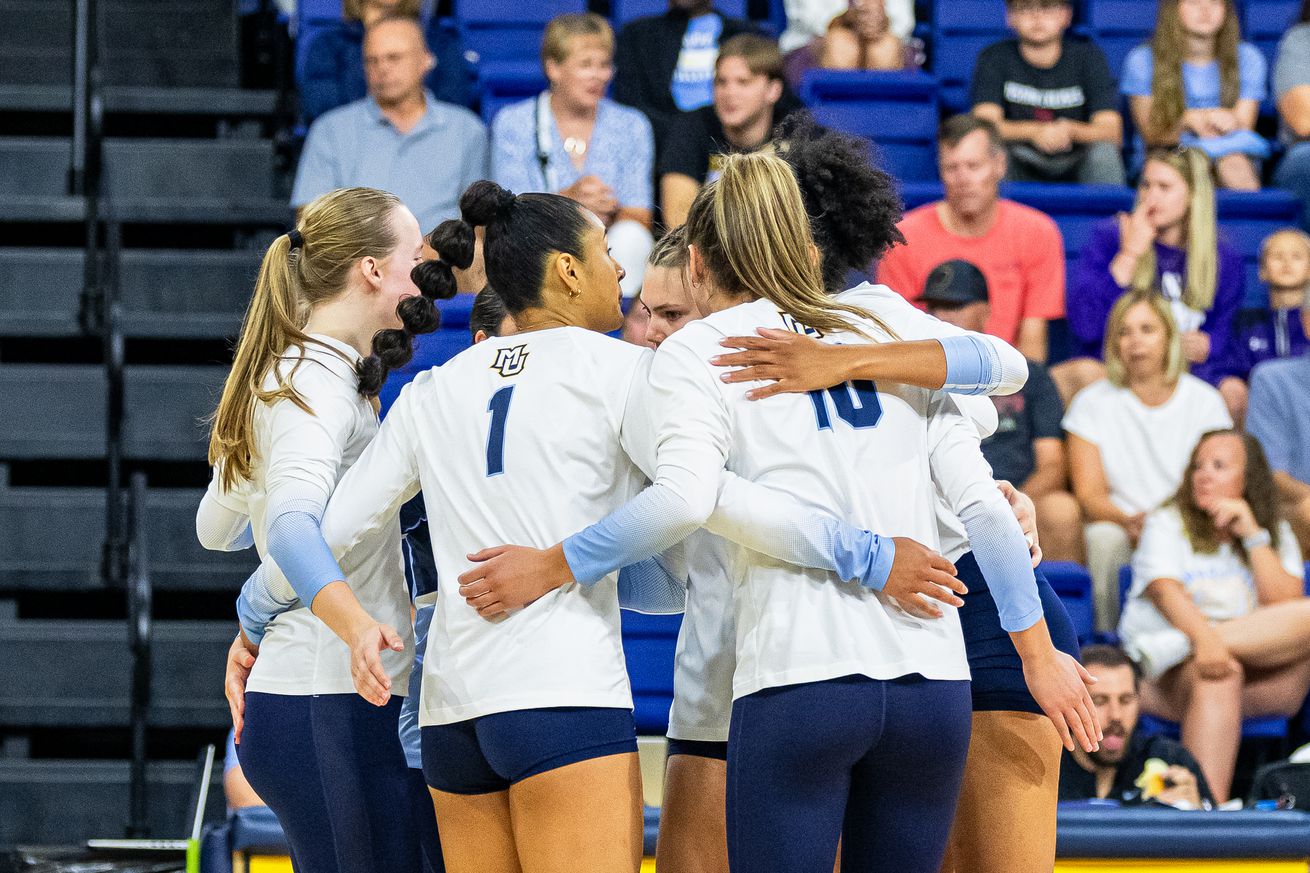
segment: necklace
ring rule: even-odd
[[[585,154],[587,150],[588,144],[585,139],[570,136],[565,139],[563,145],[566,152],[571,155],[579,157]]]

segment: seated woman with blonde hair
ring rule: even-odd
[[[1288,523],[1280,517],[1271,471],[1257,440],[1237,430],[1218,430],[1205,434],[1192,453],[1185,478],[1173,500],[1147,518],[1133,566],[1134,580],[1119,629],[1127,652],[1143,669],[1142,700],[1144,710],[1181,723],[1182,741],[1197,759],[1218,801],[1228,799],[1244,717],[1295,714],[1310,688],[1310,598],[1305,597],[1300,548]]]

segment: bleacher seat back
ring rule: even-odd
[[[616,30],[629,21],[637,18],[657,16],[666,13],[669,7],[667,0],[611,0],[610,12],[613,23]],[[716,0],[713,5],[714,9],[731,18],[746,19],[748,12],[748,0]]]
[[[872,152],[873,160],[898,179],[910,181],[924,181],[936,178],[936,160],[935,139],[939,116],[937,83],[933,77],[918,73],[890,73],[811,70],[807,72],[800,88],[801,95],[820,124],[870,140],[874,145]]]
[[[949,111],[956,112],[966,110],[970,103],[969,89],[978,54],[987,45],[1010,36],[1005,20],[1005,0],[935,0],[931,13],[932,39],[930,57],[930,70],[941,81],[941,101]]]
[[[482,62],[501,62],[531,59],[539,56],[542,36],[547,23],[556,16],[568,13],[580,13],[588,11],[586,0],[534,0],[528,3],[521,0],[460,0],[455,4],[454,15],[466,50],[475,53]]]
[[[1041,566],[1042,572],[1068,613],[1080,643],[1085,644],[1091,641],[1094,626],[1091,577],[1085,567],[1073,562],[1045,561]]]
[[[1138,44],[1149,41],[1154,28],[1157,10],[1156,3],[1145,0],[1088,0],[1086,11],[1086,24],[1096,43],[1106,55],[1112,75],[1118,80],[1122,78],[1123,62],[1129,52]]]
[[[1298,0],[1247,0],[1242,9],[1242,36],[1260,49],[1268,61],[1271,74],[1275,63],[1277,46],[1284,33],[1296,23],[1301,4]]]
[[[673,694],[673,673],[677,638],[682,619],[682,615],[647,615],[624,610],[622,616],[624,652],[634,700],[634,713],[638,734],[661,735],[667,730],[669,709]]]
[[[535,96],[548,87],[548,83],[539,61],[534,58],[530,60],[502,61],[483,65],[479,77],[482,94],[481,113],[484,122],[490,125],[498,112],[507,105]]]

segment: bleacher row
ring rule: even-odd
[[[106,509],[99,462],[105,458],[106,383],[97,340],[81,327],[83,202],[68,195],[71,4],[44,0],[0,1],[0,410],[0,643],[0,662],[14,666],[0,695],[0,842],[65,842],[121,832],[126,808],[126,764],[121,759],[129,681],[125,622],[111,610],[94,618],[54,618],[50,607],[103,591],[101,565]],[[230,0],[101,0],[107,209],[123,247],[116,274],[127,353],[124,453],[128,466],[151,474],[143,516],[154,584],[162,595],[202,604],[156,626],[152,737],[175,738],[169,749],[220,739],[229,722],[218,679],[233,626],[228,599],[252,566],[252,556],[203,552],[191,528],[206,472],[203,418],[213,409],[225,371],[223,344],[235,334],[263,248],[288,222],[285,177],[279,172],[277,94],[241,88],[237,27]],[[907,207],[936,198],[933,138],[943,107],[953,105],[946,62],[963,62],[965,38],[997,39],[1002,0],[940,0],[924,19],[938,61],[924,74],[812,74],[802,91],[825,122],[866,136],[901,179]],[[540,29],[552,15],[586,6],[579,0],[461,0],[454,9],[467,48],[479,54],[485,105],[531,93],[542,84],[536,58]],[[667,714],[677,618],[625,615],[625,637],[642,731],[661,734]],[[1063,230],[1071,267],[1094,222],[1130,205],[1130,190],[1013,185],[1008,195],[1052,214]],[[1281,191],[1220,196],[1220,226],[1247,257],[1250,301],[1256,302],[1255,259],[1259,239],[1295,217],[1298,205]],[[191,766],[180,754],[152,765],[152,821],[157,833],[178,833]],[[412,369],[441,362],[467,345],[468,298],[443,302],[443,328],[424,340]],[[1082,629],[1091,629],[1086,573],[1073,566],[1052,580]],[[336,20],[339,4],[315,0],[299,5],[301,46],[316,21]],[[660,11],[664,0],[613,0],[615,21]],[[729,0],[720,9],[744,15],[745,2]],[[1085,25],[1110,1],[1082,11]]]

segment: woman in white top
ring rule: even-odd
[[[1143,669],[1142,704],[1145,710],[1181,723],[1183,744],[1196,756],[1218,801],[1228,799],[1244,717],[1295,714],[1310,688],[1310,599],[1305,596],[1300,548],[1288,523],[1280,518],[1272,474],[1257,439],[1236,430],[1218,430],[1205,434],[1192,453],[1185,478],[1172,503],[1149,514],[1133,564],[1134,580],[1119,628],[1126,650]]]
[[[374,399],[388,367],[404,359],[410,333],[434,329],[437,317],[431,301],[418,295],[410,272],[421,262],[423,242],[416,219],[392,194],[353,187],[326,194],[307,205],[295,230],[276,239],[266,253],[212,428],[210,452],[216,475],[197,514],[197,534],[209,548],[256,546],[261,556],[271,557],[294,579],[301,602],[309,605],[339,573],[319,534],[318,521],[341,473],[355,461],[378,429]],[[287,836],[296,870],[308,873],[418,869],[419,851],[407,798],[405,761],[397,731],[401,695],[373,708],[353,694],[348,649],[305,607],[283,613],[251,640],[243,630],[234,645],[257,653],[244,693],[231,695],[241,765],[252,786],[277,815]],[[386,669],[399,680],[409,670],[409,606],[397,524],[393,522],[356,567],[363,597],[378,614],[405,630],[400,650],[386,653]]]
[[[1186,372],[1179,333],[1165,298],[1151,292],[1133,291],[1119,298],[1108,319],[1104,352],[1108,379],[1090,385],[1074,397],[1064,419],[1074,492],[1084,512],[1088,566],[1092,576],[1096,626],[1099,631],[1113,631],[1118,621],[1118,574],[1139,541],[1146,515],[1169,498],[1181,482],[1187,457],[1203,432],[1233,426],[1223,399],[1215,389]]]
[[[855,342],[888,335],[883,324],[860,309],[826,297],[795,178],[785,163],[770,154],[730,156],[721,178],[701,191],[688,222],[692,280],[707,286],[710,314],[664,341],[653,362],[646,410],[659,437],[656,483],[608,519],[542,552],[506,547],[462,579],[461,593],[475,602],[593,577],[681,537],[703,520],[715,503],[713,483],[722,466],[841,515],[936,542],[934,478],[970,531],[979,564],[991,566],[997,579],[1033,579],[1023,534],[980,459],[976,436],[950,400],[926,390],[858,381],[828,390],[749,403],[743,386],[725,384],[708,364],[723,337],[775,325]],[[950,608],[937,620],[917,619],[884,595],[744,550],[734,557],[737,644],[728,763],[728,849],[734,870],[830,871],[841,835],[844,870],[937,871],[951,823],[969,731],[968,671],[958,618]],[[922,731],[933,733],[932,751],[912,738]],[[1072,696],[1083,693],[1075,670],[1070,676]]]

